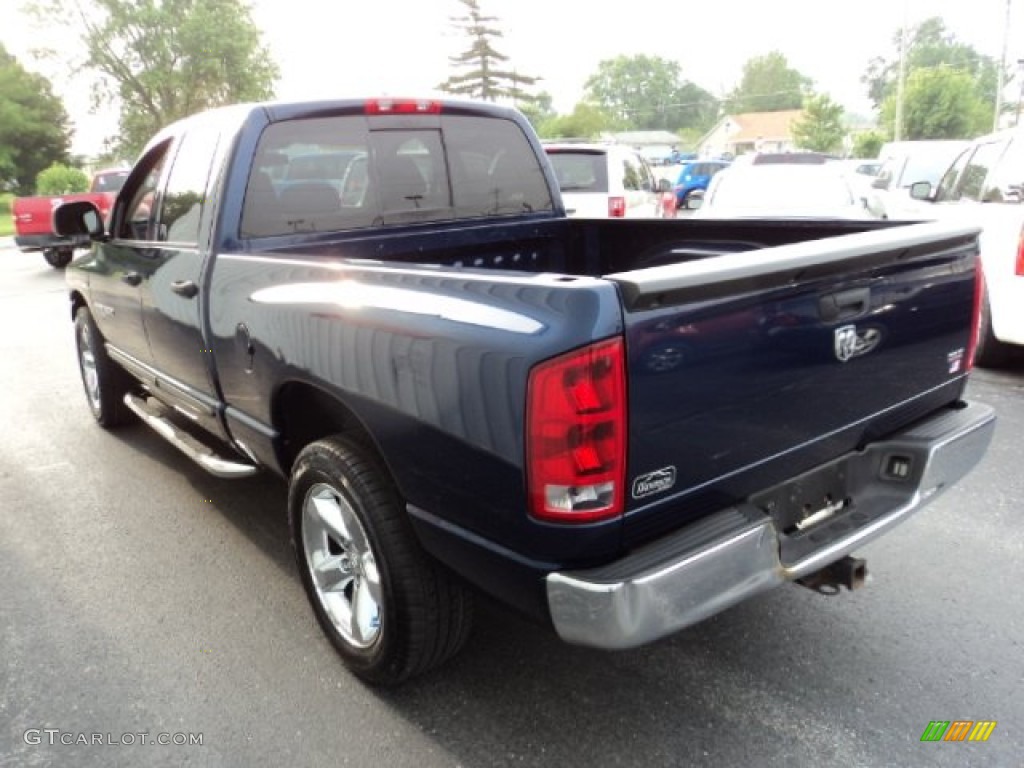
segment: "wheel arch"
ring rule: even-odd
[[[276,448],[278,464],[285,475],[289,474],[299,454],[308,444],[333,435],[344,434],[355,439],[378,460],[391,477],[395,477],[378,443],[367,426],[351,407],[335,394],[308,382],[293,380],[285,383],[277,390],[271,405],[271,415],[273,426],[279,437]]]
[[[78,290],[72,290],[70,294],[70,299],[71,319],[74,320],[76,314],[81,307],[87,307],[87,302],[83,294]]]

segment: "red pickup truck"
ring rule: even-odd
[[[128,169],[106,169],[94,174],[89,192],[56,196],[39,196],[14,198],[12,213],[16,233],[15,242],[19,249],[26,252],[42,251],[47,263],[58,269],[66,267],[71,260],[74,248],[89,246],[88,238],[75,238],[61,237],[55,234],[52,219],[54,209],[65,202],[86,201],[95,204],[106,221],[117,194],[129,173]]]

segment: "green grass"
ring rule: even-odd
[[[10,236],[14,234],[14,228],[13,221],[11,217],[11,208],[14,195],[6,192],[0,195],[0,237]]]

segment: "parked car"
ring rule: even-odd
[[[99,170],[93,175],[88,192],[62,195],[18,197],[13,200],[12,215],[15,226],[15,244],[22,252],[34,252],[41,251],[47,263],[57,269],[65,268],[72,258],[74,249],[88,245],[88,238],[61,238],[54,233],[52,219],[53,211],[64,202],[85,201],[94,203],[104,218],[108,217],[115,197],[128,175],[128,169],[120,168]]]
[[[966,141],[946,140],[894,142],[884,145],[879,155],[882,164],[872,184],[872,192],[869,203],[873,211],[880,216],[893,219],[916,220],[929,217],[933,212],[925,205],[910,196],[910,185],[916,182],[926,181],[934,187],[955,158],[971,144]]]
[[[691,201],[689,207],[696,209],[696,216],[703,218],[818,218],[869,219],[877,217],[869,210],[864,192],[858,190],[839,169],[828,164],[769,164],[765,165],[740,165],[719,173],[704,194]]]
[[[911,197],[925,208],[927,218],[937,218],[976,223],[982,225],[981,250],[984,276],[981,326],[977,352],[978,364],[997,366],[1006,362],[1014,348],[1024,346],[1024,203],[1024,128],[1013,128],[977,138],[950,165],[936,186],[928,179],[919,180],[910,187]]]
[[[571,217],[594,218],[617,218],[658,217],[661,211],[661,199],[656,178],[647,163],[639,153],[629,147],[617,145],[553,143],[544,147],[555,173],[567,214]]]
[[[719,160],[700,160],[687,163],[681,168],[674,188],[676,208],[684,208],[688,199],[694,192],[706,190],[713,177],[718,173],[729,166],[730,162]]]

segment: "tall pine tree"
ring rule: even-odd
[[[507,67],[508,57],[495,49],[493,41],[502,37],[502,33],[495,25],[497,17],[483,15],[478,0],[458,0],[466,9],[465,15],[451,17],[452,25],[472,41],[469,49],[456,56],[449,57],[450,65],[461,73],[452,75],[437,87],[443,92],[489,101],[508,99],[518,102],[532,102],[537,98],[523,88],[536,84],[540,78],[525,75]]]

